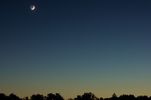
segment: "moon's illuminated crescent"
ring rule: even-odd
[[[31,5],[30,8],[33,12],[36,8],[35,5]]]

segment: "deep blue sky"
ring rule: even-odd
[[[0,70],[0,92],[8,93],[13,92],[22,96],[30,95],[34,93],[38,93],[59,92],[66,97],[72,97],[78,94],[91,91],[98,96],[109,96],[116,91],[117,94],[132,93],[137,95],[142,94],[150,95],[151,90],[150,86],[151,82],[150,75],[151,65],[151,38],[151,0],[1,0],[0,3]],[[32,4],[36,5],[36,11],[31,11],[30,7]]]

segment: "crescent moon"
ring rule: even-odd
[[[30,8],[33,12],[36,8],[35,5],[31,5]]]

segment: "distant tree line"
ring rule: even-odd
[[[127,95],[123,94],[125,95],[121,95],[118,97],[115,93],[111,96],[113,97],[108,98],[104,98],[100,97],[101,98],[96,97],[93,93],[89,92],[90,93],[85,93],[82,95],[78,95],[74,98],[67,99],[70,100],[151,100],[151,96],[139,96],[135,97],[134,95]],[[14,94],[13,93],[8,96],[3,93],[0,93],[0,100],[66,100],[58,93],[55,94],[51,93],[47,94],[47,96],[44,96],[40,94],[35,94],[30,97],[27,97],[21,98]]]

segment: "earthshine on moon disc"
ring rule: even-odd
[[[35,5],[31,5],[30,7],[31,11],[34,11],[36,9]]]

